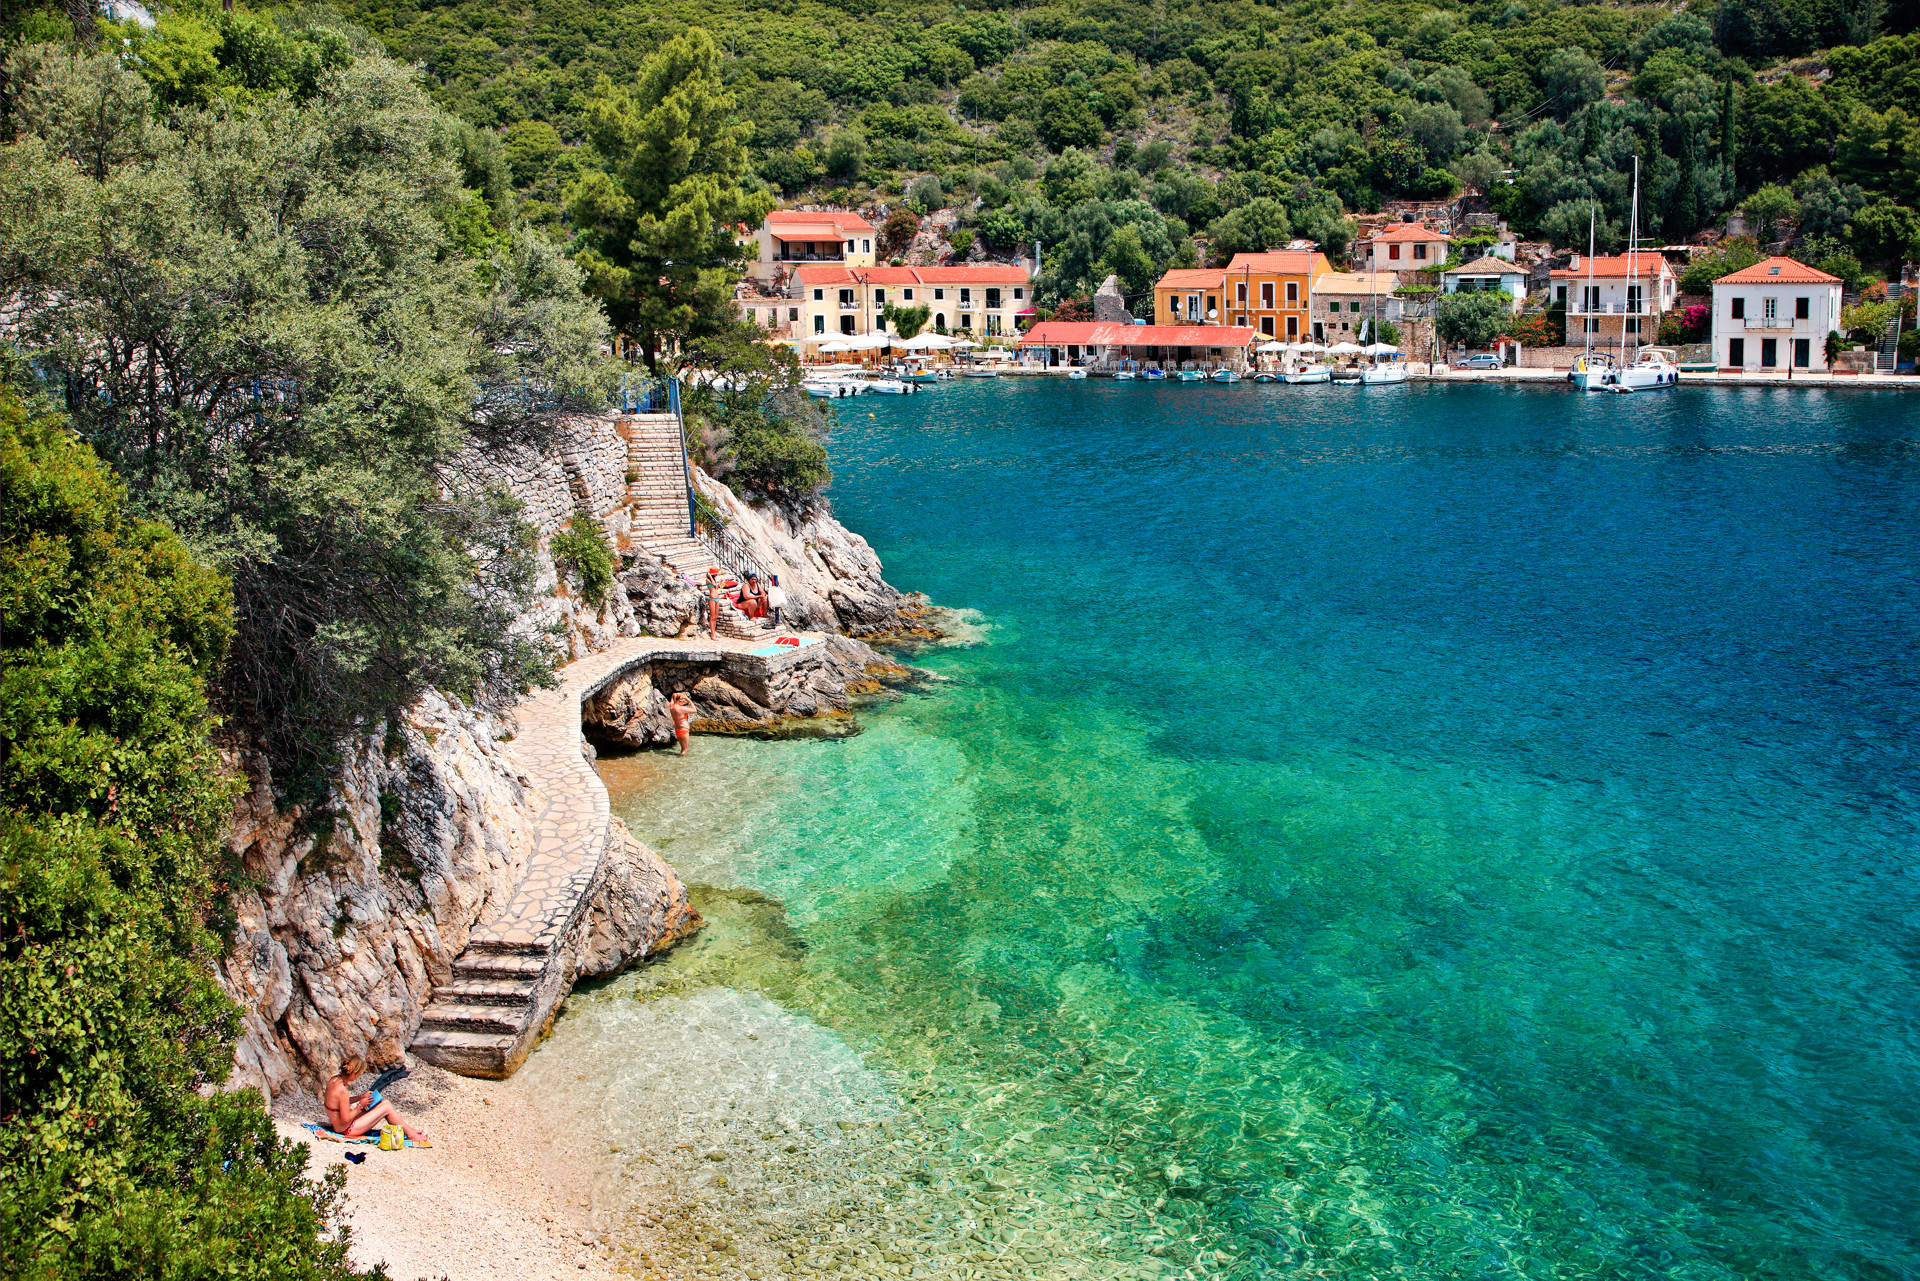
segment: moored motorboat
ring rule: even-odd
[[[1276,383],[1281,381],[1281,375],[1267,371],[1263,371],[1256,373],[1253,377],[1254,383]]]
[[[1281,382],[1290,385],[1326,384],[1331,381],[1332,373],[1330,367],[1322,364],[1291,366],[1281,374]]]
[[[1174,379],[1181,382],[1194,382],[1205,381],[1206,375],[1200,370],[1181,370],[1173,375]]]
[[[1167,377],[1166,371],[1158,368],[1147,368],[1141,372],[1141,379],[1149,381],[1164,381]]]
[[[1222,368],[1212,372],[1211,381],[1221,384],[1234,384],[1242,381],[1241,375],[1232,369]]]
[[[1067,376],[1070,380],[1085,380],[1089,376],[1087,370],[1083,368],[1073,368],[1068,371]]]
[[[905,395],[914,393],[917,389],[912,383],[901,379],[887,378],[872,379],[864,384],[864,390],[874,394]]]

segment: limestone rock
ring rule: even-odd
[[[569,980],[608,975],[693,933],[704,923],[689,902],[687,890],[664,860],[653,850],[634,838],[616,818],[613,837],[609,842],[605,879],[589,905],[588,915],[569,953]]]

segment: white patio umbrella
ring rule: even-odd
[[[962,339],[952,343],[952,349],[975,349],[980,345],[970,340]]]
[[[1254,350],[1264,353],[1271,353],[1290,349],[1290,345],[1274,341],[1268,341],[1257,346]]]
[[[1340,342],[1326,349],[1329,354],[1361,354],[1364,349],[1359,345],[1348,342]]]
[[[922,333],[912,338],[903,340],[895,345],[906,350],[918,351],[933,350],[944,350],[953,345],[953,340],[938,334]]]
[[[847,344],[846,351],[860,351],[875,350],[887,346],[891,340],[888,336],[881,334],[869,334],[850,337],[845,340]]]
[[[1309,341],[1297,344],[1297,350],[1306,353],[1326,353],[1329,349],[1321,344]]]
[[[1400,349],[1393,344],[1381,343],[1373,343],[1364,348],[1365,354],[1376,356],[1391,354],[1396,355],[1401,354]]]

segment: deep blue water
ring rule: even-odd
[[[810,947],[802,976],[766,989],[930,1085],[921,1104],[953,1156],[1094,1172],[1137,1197],[1139,1238],[1109,1256],[1204,1275],[1893,1278],[1920,1275],[1920,560],[1920,396],[1722,389],[1585,399],[1558,387],[1263,388],[1002,380],[845,404],[832,446],[836,514],[876,545],[893,582],[980,617],[984,641],[919,656],[948,682],[867,717],[867,732],[842,744],[729,744],[726,767],[781,801],[721,829],[666,800],[634,805],[628,818],[677,860],[776,897]],[[1043,1159],[959,1103],[984,1082],[1025,1081],[1015,1122],[1058,1139]]]

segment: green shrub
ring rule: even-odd
[[[0,382],[0,618],[0,939],[0,1276],[44,1278],[131,1276],[351,1277],[345,1238],[326,1240],[342,1185],[336,1173],[319,1185],[304,1180],[305,1148],[281,1142],[255,1094],[208,1091],[228,1075],[239,1012],[212,977],[221,949],[220,829],[232,799],[210,744],[205,682],[219,670],[233,626],[227,582],[194,560],[170,530],[126,516],[122,489],[51,413],[30,414],[10,377]]]
[[[582,596],[597,608],[604,604],[607,588],[611,585],[614,557],[597,522],[586,510],[576,510],[567,527],[552,537],[549,546],[556,564],[570,569],[579,577]]]

